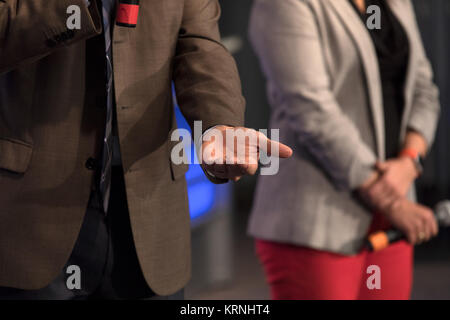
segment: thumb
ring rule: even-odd
[[[272,155],[272,150],[274,150],[278,149],[278,157],[281,158],[288,158],[292,156],[293,152],[293,150],[288,146],[282,143],[278,142],[268,139],[268,155]]]
[[[272,140],[268,139],[265,135],[259,132],[258,135],[258,147],[267,153],[267,155],[272,156],[277,156],[280,158],[288,158],[292,156],[293,152],[293,150],[288,146],[279,142]],[[277,152],[278,150],[278,154],[274,154]]]

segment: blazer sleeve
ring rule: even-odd
[[[27,63],[35,61],[49,54],[56,49],[101,33],[101,18],[95,1],[88,7],[85,0],[0,0],[0,74],[11,70]],[[67,12],[68,6],[77,5],[81,10],[81,28],[72,30],[67,28],[67,19],[71,16]]]
[[[416,19],[413,6],[411,2],[409,2],[414,26],[414,34],[417,36],[412,40],[416,42],[416,47],[418,50],[418,58],[413,93],[411,111],[408,123],[408,128],[418,132],[424,137],[428,144],[429,149],[434,141],[434,139],[440,113],[439,91],[433,80],[433,73],[431,65],[426,55],[423,45]]]
[[[249,35],[268,80],[276,89],[282,104],[273,107],[284,108],[283,112],[289,120],[290,129],[295,133],[297,141],[309,151],[337,188],[353,190],[363,184],[373,171],[377,156],[370,147],[364,143],[356,126],[342,111],[332,91],[329,78],[323,56],[323,51],[315,18],[311,9],[306,2],[298,0],[275,1],[271,0],[259,0],[255,1],[250,23]]]
[[[245,103],[241,90],[241,85],[235,61],[225,47],[221,44],[218,23],[220,15],[220,7],[217,0],[184,0],[184,7],[183,18],[177,42],[176,53],[174,61],[174,72],[173,76],[178,103],[183,114],[193,129],[193,121],[202,120],[202,129],[206,130],[216,125],[242,126],[244,122]]]

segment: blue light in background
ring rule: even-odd
[[[214,206],[216,199],[216,186],[209,181],[204,174],[199,164],[190,164],[186,176],[188,192],[189,205],[191,220],[202,216],[208,213]],[[175,111],[178,127],[186,129],[190,131],[190,129],[178,106],[175,106]],[[196,157],[195,147],[192,142],[191,153]]]

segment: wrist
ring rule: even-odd
[[[402,161],[404,167],[408,175],[414,179],[414,180],[418,178],[420,175],[419,169],[417,167],[415,162],[412,158],[403,156],[401,156],[400,155],[399,160]]]
[[[401,198],[397,198],[394,200],[388,205],[378,211],[379,212],[389,221],[395,220],[395,217],[405,211],[404,206],[405,208],[405,202],[406,198],[402,197]]]
[[[415,178],[416,178],[422,174],[423,170],[423,160],[420,155],[418,151],[412,148],[404,148],[399,154],[399,158],[402,159],[408,159],[411,165],[413,166],[411,166],[414,171]]]

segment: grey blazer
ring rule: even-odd
[[[355,196],[353,191],[369,177],[376,159],[385,159],[383,107],[381,85],[376,52],[367,28],[347,0],[254,0],[249,29],[250,38],[267,79],[268,98],[272,107],[271,128],[280,128],[280,140],[295,148],[293,158],[281,161],[279,173],[274,176],[261,176],[257,186],[254,205],[249,223],[249,234],[257,238],[300,245],[343,254],[354,254],[360,251],[372,219],[372,214]],[[438,91],[432,80],[432,70],[425,54],[416,21],[413,7],[410,0],[386,0],[404,27],[410,42],[410,58],[405,87],[405,108],[399,145],[403,140],[408,127],[420,132],[430,145],[433,140],[439,113]],[[415,200],[414,190],[410,190],[409,198]]]

